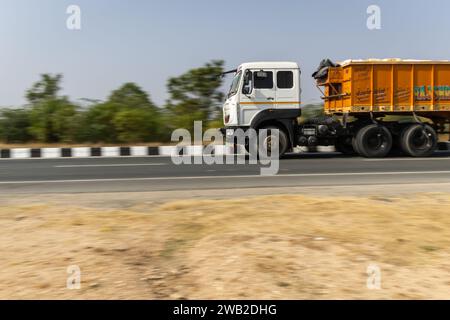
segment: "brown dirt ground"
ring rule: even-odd
[[[396,196],[333,197],[309,195],[270,195],[235,199],[155,201],[141,197],[114,207],[102,206],[101,201],[89,203],[77,202],[75,196],[53,201],[46,197],[25,201],[5,201],[0,210],[0,299],[114,299],[343,299],[413,299],[450,298],[450,192]],[[81,290],[68,290],[66,286],[68,265],[78,265],[81,269]],[[371,263],[381,267],[381,290],[367,289],[367,268]]]

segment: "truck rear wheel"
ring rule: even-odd
[[[436,132],[430,125],[426,124],[413,124],[404,130],[401,136],[401,147],[404,152],[409,155],[413,157],[424,157],[429,156],[435,151],[437,147],[438,139]]]
[[[384,126],[376,124],[372,124],[362,128],[357,134],[354,143],[356,146],[356,150],[363,156],[369,158],[378,158],[385,157],[390,151],[392,147],[393,142],[392,135],[388,129]]]
[[[356,136],[352,138],[352,146],[354,150],[357,154],[361,155],[361,151],[360,153],[358,145],[357,143]]]
[[[335,147],[336,151],[341,153],[345,155],[354,155],[355,153],[354,146],[353,148],[352,142],[352,138],[350,137],[340,137],[342,138],[338,138],[335,143]]]

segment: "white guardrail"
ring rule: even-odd
[[[100,157],[135,157],[158,156],[169,157],[174,155],[199,156],[204,153],[204,146],[160,146],[156,147],[140,146],[128,146],[126,147],[71,147],[63,148],[20,148],[0,149],[0,158],[7,159],[17,159],[40,158],[44,159],[61,158],[77,158]],[[214,155],[246,154],[244,146],[222,145],[214,145]],[[294,149],[294,153],[316,152],[321,153],[326,153],[335,152],[335,148],[331,146],[326,147],[320,146],[313,149],[305,147],[298,147]],[[450,150],[450,143],[442,142],[439,146],[439,150]]]
[[[170,156],[175,155],[198,156],[204,153],[204,146],[185,146],[181,147],[173,146],[160,146],[156,147],[140,146],[128,146],[126,147],[83,147],[39,148],[6,148],[0,149],[0,158],[7,159],[16,159],[39,158],[47,159],[58,158],[77,158],[100,157],[135,157],[158,156]],[[222,145],[214,145],[214,155],[246,154],[244,146]],[[298,153],[311,151],[316,152],[335,152],[334,146],[328,147],[317,147],[316,150],[308,150],[308,148],[295,148],[294,152]]]

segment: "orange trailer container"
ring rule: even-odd
[[[336,134],[335,145],[338,150],[349,153],[355,152],[367,157],[383,157],[393,150],[399,150],[405,154],[417,157],[430,155],[437,149],[439,137],[446,139],[445,135],[449,133],[450,115],[450,61],[403,60],[399,59],[372,59],[368,60],[348,60],[336,65],[329,60],[323,60],[317,72],[313,74],[319,88],[323,94],[325,113],[329,116],[342,116],[341,122],[343,130]],[[394,116],[409,116],[404,118]]]
[[[323,94],[325,112],[329,114],[343,114],[362,115],[371,113],[375,116],[392,114],[401,115],[415,114],[419,116],[426,117],[440,123],[450,122],[450,61],[426,61],[388,59],[384,60],[347,60],[338,67],[329,67],[328,76],[323,82],[318,83],[318,87],[324,86]]]

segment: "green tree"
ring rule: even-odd
[[[62,75],[60,74],[55,75],[47,74],[42,74],[40,81],[36,82],[26,93],[26,99],[32,104],[36,104],[43,101],[48,100],[56,99],[57,95],[60,90],[60,84],[62,80]]]
[[[43,142],[69,142],[73,141],[77,126],[75,122],[77,111],[77,106],[70,102],[67,97],[60,96],[59,92],[61,88],[62,75],[58,74],[57,75],[43,74],[40,80],[34,84],[26,93],[26,97],[30,104],[30,125],[28,131],[36,141]]]
[[[190,70],[178,77],[170,78],[167,85],[170,97],[167,103],[167,118],[169,121],[171,129],[182,127],[192,131],[193,127],[193,122],[196,120],[208,121],[213,120],[219,115],[218,111],[220,106],[223,101],[224,95],[220,90],[222,83],[222,79],[220,75],[223,71],[223,61],[213,60],[202,67]]]
[[[113,91],[109,97],[108,102],[117,104],[125,108],[147,108],[154,109],[155,105],[151,101],[148,94],[141,88],[135,83],[126,83],[119,88]]]
[[[136,84],[132,83],[126,83],[116,90],[113,91],[106,102],[95,105],[88,110],[85,117],[86,129],[85,135],[87,135],[91,141],[119,142],[135,142],[154,141],[159,138],[160,121],[159,110],[150,99],[149,95]]]
[[[134,108],[136,109],[124,109],[116,113],[113,121],[117,132],[119,141],[128,143],[133,142],[153,141],[157,139],[157,131],[155,131],[157,124],[154,114],[151,110],[142,108],[142,109]]]
[[[82,122],[83,131],[80,135],[84,141],[97,142],[108,142],[112,143],[117,141],[117,135],[113,121],[116,114],[119,110],[119,106],[118,105],[105,102],[93,106],[86,111]]]
[[[29,131],[36,140],[42,142],[72,142],[77,129],[77,125],[74,120],[75,120],[78,108],[65,98],[56,98],[42,101],[32,107],[30,115],[31,124],[29,128]]]
[[[24,143],[30,140],[31,136],[28,131],[30,124],[30,112],[26,109],[23,108],[19,109],[5,109],[0,112],[0,140],[6,143]]]

